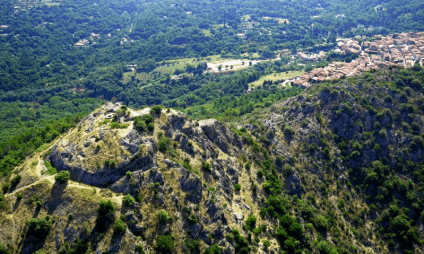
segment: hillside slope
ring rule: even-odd
[[[423,163],[422,159],[424,144],[422,135],[424,104],[423,90],[424,70],[417,66],[409,70],[393,68],[310,88],[300,95],[275,105],[264,111],[264,119],[258,123],[232,127],[214,120],[193,121],[181,113],[157,106],[147,109],[136,111],[119,104],[107,104],[83,119],[78,126],[37,152],[15,171],[10,184],[3,185],[4,196],[0,197],[1,218],[0,253],[32,253],[36,251],[52,253],[220,253],[308,253],[423,253]],[[66,181],[65,171],[69,171],[70,179]]]

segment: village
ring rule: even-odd
[[[343,54],[356,54],[360,56],[349,63],[343,62],[334,62],[323,68],[317,68],[292,80],[293,84],[306,87],[329,80],[338,79],[344,77],[354,76],[366,71],[391,66],[398,66],[406,68],[411,67],[418,63],[422,66],[424,57],[424,32],[420,32],[414,33],[410,32],[386,36],[377,35],[372,37],[372,41],[367,40],[367,38],[358,36],[354,39],[338,38],[336,47],[334,51]],[[298,58],[311,61],[315,61],[319,59],[318,55],[310,57],[303,53],[298,53]]]
[[[281,60],[284,56],[290,58],[289,64],[294,64],[300,66],[313,66],[318,62],[328,60],[328,56],[331,51],[342,55],[358,56],[352,60],[345,62],[330,62],[325,68],[316,68],[310,71],[291,71],[285,75],[274,75],[273,82],[285,86],[290,84],[298,86],[307,87],[330,80],[335,80],[344,77],[354,76],[373,69],[378,69],[393,66],[399,66],[404,68],[408,68],[413,66],[417,63],[422,66],[424,57],[424,32],[420,32],[414,33],[410,32],[385,36],[379,35],[368,38],[365,36],[357,36],[354,38],[338,38],[334,49],[329,52],[323,51],[312,53],[300,50],[294,54],[288,49],[284,49],[275,51],[277,58],[273,59],[254,60],[250,59],[223,59],[219,55],[200,60],[208,65],[204,73],[213,73],[217,75],[223,73],[228,73],[245,69],[262,62]],[[161,68],[168,68],[172,69],[179,68],[183,69],[187,64],[195,62],[200,63],[194,58],[173,62],[162,62]],[[179,80],[184,78],[193,76],[193,73],[172,73],[171,79]],[[137,69],[137,65],[133,64],[128,64],[128,69],[135,73]],[[251,86],[247,91],[249,93],[254,88],[260,87],[266,89],[268,87],[256,84]],[[85,46],[89,44],[89,40],[78,41],[77,46]],[[100,35],[92,33],[90,40],[100,39]],[[269,80],[265,76],[264,80]]]

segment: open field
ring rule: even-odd
[[[189,58],[170,60],[162,61],[157,63],[158,66],[152,71],[149,73],[142,73],[128,72],[124,73],[123,82],[125,83],[130,81],[132,76],[141,81],[142,82],[146,82],[153,79],[156,79],[164,75],[168,75],[173,76],[176,70],[180,70],[182,74],[188,65],[196,66],[201,63],[207,63],[209,73],[216,73],[232,71],[238,71],[250,67],[249,62],[252,62],[252,66],[263,61],[263,62],[277,60],[279,59],[265,60],[259,60],[239,59],[227,59],[223,58],[219,55],[213,55],[208,57],[198,58]],[[252,58],[258,58],[260,55],[253,54]],[[221,66],[221,71],[219,70],[219,66]]]
[[[249,62],[252,62],[252,66],[260,62],[259,60],[255,60],[251,61],[247,59],[243,60],[227,59],[228,60],[224,60],[207,63],[208,67],[208,70],[213,73],[217,73],[225,71],[234,71],[250,67]],[[221,71],[219,70],[219,66],[223,67],[222,68]]]
[[[124,72],[122,82],[125,83],[129,82],[131,79],[131,77],[135,75],[135,79],[137,79],[141,81],[141,82],[145,82],[150,79],[151,75],[148,73],[144,73],[128,72]]]
[[[280,80],[284,79],[285,80],[290,79],[294,77],[300,76],[300,75],[304,74],[304,70],[300,70],[302,71],[291,71],[287,72],[275,73],[264,76],[263,76],[258,80],[249,84],[250,89],[251,88],[254,88],[258,86],[261,86],[265,80],[277,81]]]
[[[143,72],[141,73],[129,72],[125,72],[123,76],[123,82],[126,83],[130,81],[132,76],[135,76],[135,79],[139,79],[142,82],[146,82],[150,80],[155,79],[163,75],[169,74],[169,75],[173,76],[176,70],[186,71],[185,70],[188,65],[196,66],[201,63],[206,63],[211,62],[220,61],[221,59],[220,55],[213,55],[208,57],[198,58],[190,58],[178,59],[162,61],[157,63],[158,66],[152,71],[148,73]]]

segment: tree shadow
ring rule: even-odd
[[[51,190],[51,195],[49,196],[55,196],[56,198],[60,198],[62,195],[68,184],[66,183],[59,183],[56,181],[53,186]],[[60,195],[59,196],[59,197],[56,196]]]
[[[119,252],[120,248],[120,245],[121,241],[125,234],[122,234],[114,233],[112,237],[110,247],[107,253],[115,253]]]
[[[24,240],[23,241],[22,248],[20,253],[24,254],[31,253],[35,253],[37,250],[42,249],[43,245],[44,246],[46,239],[47,238],[42,239],[32,236],[26,236]]]
[[[22,248],[20,253],[24,254],[25,253],[33,253],[40,249],[44,246],[45,242],[50,231],[50,226],[45,226],[49,223],[43,223],[39,222],[38,225],[34,225],[28,224],[26,228],[24,229],[26,232],[24,237],[21,242],[23,247]]]
[[[61,204],[65,201],[62,198],[63,193],[67,186],[67,183],[60,184],[57,182],[55,182],[51,190],[50,196],[51,198],[49,203],[48,204],[48,214],[53,214],[54,212],[60,204]]]
[[[107,232],[113,224],[115,220],[114,214],[112,213],[107,213],[106,215],[100,216],[97,217],[95,226],[91,232],[91,234],[89,238],[91,239],[91,247],[92,249],[96,249],[98,244],[104,237]]]
[[[41,210],[41,207],[36,207],[35,212],[34,210],[33,218],[37,218]]]
[[[13,211],[14,211],[18,208],[21,201],[21,199],[17,199],[14,205],[13,206]]]

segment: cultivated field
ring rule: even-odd
[[[277,81],[282,80],[287,80],[301,75],[304,74],[304,70],[300,70],[302,71],[291,71],[287,72],[275,73],[264,76],[263,76],[258,80],[249,84],[249,88],[254,88],[262,85],[265,80]]]

